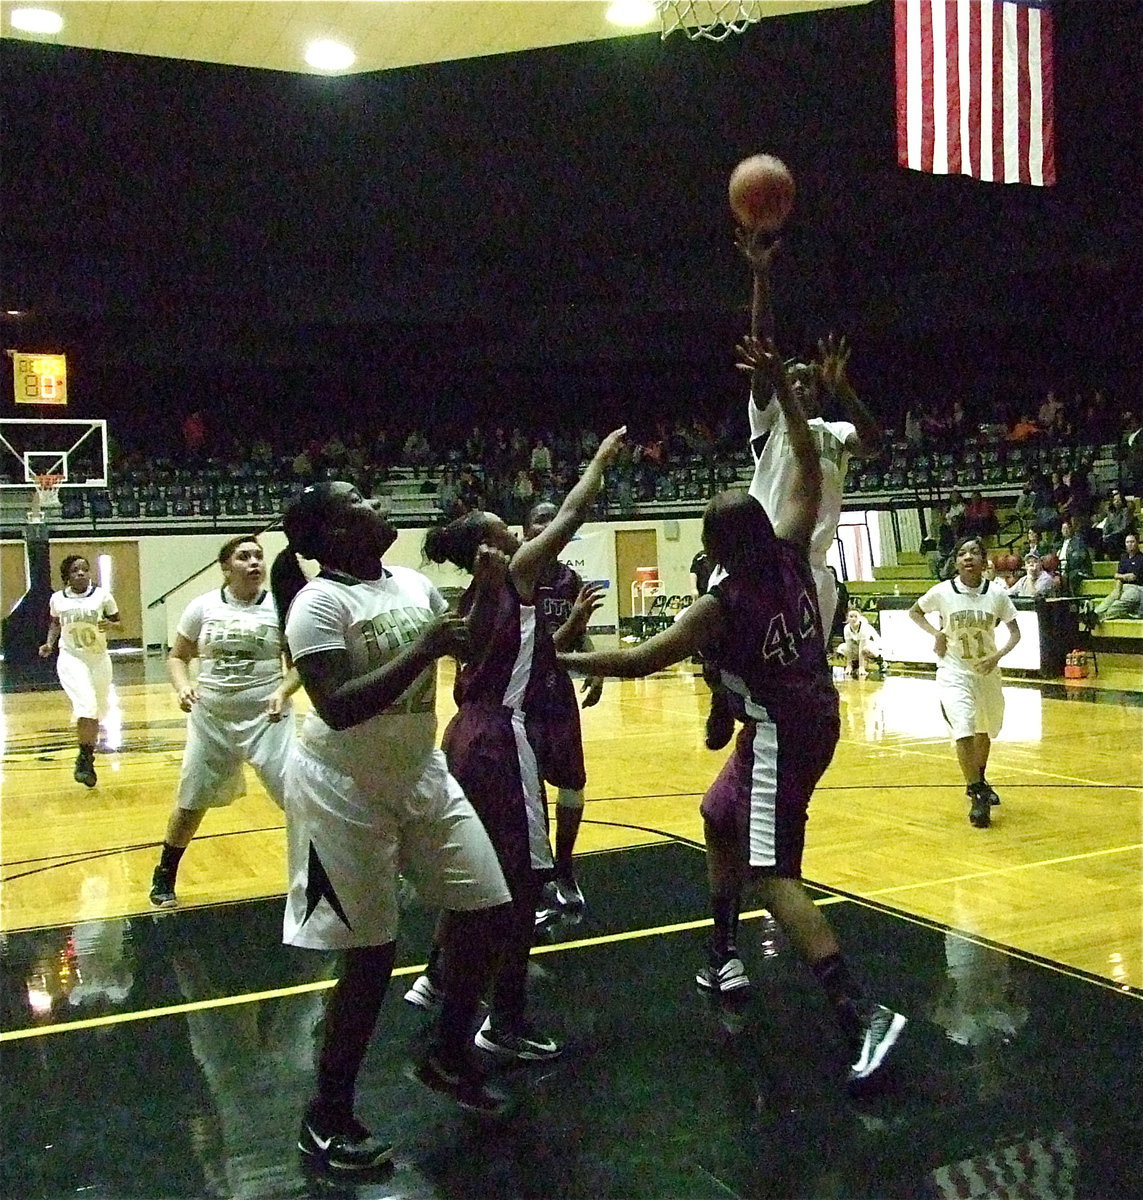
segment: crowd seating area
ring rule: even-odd
[[[527,508],[540,499],[559,499],[572,484],[583,460],[558,462],[543,470],[494,471],[486,463],[451,459],[438,464],[378,466],[367,461],[323,463],[313,454],[300,472],[296,459],[272,459],[231,463],[210,460],[197,467],[178,467],[167,461],[148,463],[134,460],[113,471],[113,485],[106,489],[65,487],[60,494],[62,522],[159,527],[189,523],[222,526],[255,518],[270,521],[302,486],[319,478],[351,478],[374,496],[386,498],[396,524],[422,525],[473,507],[491,508],[518,524]],[[847,479],[847,496],[868,504],[916,498],[929,505],[941,503],[953,489],[971,489],[998,500],[1014,497],[1028,480],[1075,470],[1087,471],[1097,495],[1116,485],[1137,486],[1135,463],[1122,444],[1050,446],[971,445],[958,452],[919,449],[904,442],[892,442],[875,460],[851,462]],[[752,461],[742,445],[734,450],[692,447],[651,454],[639,446],[611,471],[600,508],[604,516],[697,514],[713,492],[749,480]]]

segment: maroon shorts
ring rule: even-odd
[[[721,836],[739,842],[751,866],[782,878],[800,878],[808,808],[813,791],[831,761],[841,730],[836,704],[778,724],[766,717],[746,721],[739,733],[731,756],[705,795],[700,810],[706,822]]]
[[[569,704],[529,711],[526,717],[527,736],[535,750],[543,780],[557,788],[582,791],[586,784],[586,774],[579,709],[573,690]]]
[[[531,886],[532,870],[551,867],[545,797],[536,757],[525,734],[522,715],[499,705],[463,705],[446,728],[442,743],[451,775],[458,781],[483,824],[496,851],[503,872],[514,897],[522,888]]]

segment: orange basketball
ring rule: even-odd
[[[792,209],[795,197],[795,183],[792,174],[781,160],[770,154],[757,154],[743,160],[734,168],[729,180],[728,193],[731,210],[739,223],[748,230],[760,229],[767,232],[775,232],[784,224]]]
[[[1006,556],[1005,569],[1010,572],[1015,572],[1020,570],[1022,566],[1022,561],[1020,557],[1014,554],[1009,554]]]

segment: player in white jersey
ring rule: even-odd
[[[845,475],[850,457],[872,457],[878,453],[882,440],[881,427],[854,390],[846,372],[850,351],[845,339],[829,336],[818,343],[818,361],[787,363],[788,376],[817,443],[822,470],[822,492],[810,548],[810,559],[817,589],[823,633],[828,644],[837,608],[837,582],[826,566],[826,555],[836,539],[842,508]],[[796,476],[796,462],[781,408],[775,396],[769,396],[765,407],[759,407],[752,388],[748,404],[750,444],[756,467],[748,490],[762,505],[772,522],[778,520],[790,499],[791,486]],[[737,241],[753,272],[752,335],[773,339],[774,323],[770,284],[770,267],[777,245],[768,234],[739,231]],[[842,405],[851,420],[827,422],[820,416],[823,388]]]
[[[70,554],[61,562],[60,573],[64,587],[51,595],[49,629],[46,641],[38,650],[40,657],[49,657],[58,645],[57,674],[72,707],[76,728],[78,751],[74,769],[74,780],[92,788],[97,782],[94,760],[100,721],[108,711],[112,678],[112,667],[106,639],[107,631],[121,626],[118,606],[113,596],[93,581],[88,558]]]
[[[860,610],[855,607],[850,607],[847,612],[842,634],[842,648],[850,675],[854,678],[865,678],[870,664],[881,665],[881,647],[879,634]]]
[[[1014,605],[1002,585],[984,578],[986,551],[979,537],[966,537],[954,549],[957,575],[930,588],[909,610],[909,617],[933,639],[937,663],[936,678],[943,712],[951,730],[970,805],[969,820],[974,827],[985,828],[991,824],[990,808],[1000,801],[985,776],[992,741],[1000,732],[1005,707],[998,664],[1021,640]],[[999,647],[996,631],[999,624],[1005,624],[1008,638]],[[926,616],[935,612],[940,618],[940,629],[934,629]]]
[[[818,361],[787,363],[787,374],[817,444],[822,470],[822,489],[810,551],[823,635],[828,648],[838,603],[837,581],[825,560],[835,540],[842,509],[845,475],[850,457],[871,457],[878,453],[882,439],[881,427],[853,389],[846,372],[850,350],[845,340],[830,336],[818,343]],[[763,408],[757,402],[752,388],[748,403],[751,450],[755,466],[748,492],[761,503],[772,523],[779,522],[791,499],[791,489],[796,477],[796,461],[782,409],[772,394]],[[738,230],[737,243],[753,270],[752,335],[771,340],[775,335],[769,275],[777,245],[768,234]],[[707,746],[718,750],[729,742],[734,726],[725,697],[715,686],[707,726]],[[841,403],[853,420],[826,422],[820,415],[823,388]],[[718,568],[711,579],[712,587],[724,575]]]
[[[168,674],[182,710],[188,714],[186,742],[178,791],[152,881],[150,901],[163,909],[177,904],[175,889],[178,867],[208,808],[226,806],[245,793],[243,762],[251,765],[273,802],[284,808],[284,775],[294,736],[293,710],[289,698],[301,686],[296,670],[283,670],[283,646],[275,604],[265,587],[266,573],[263,550],[255,536],[243,535],[227,540],[217,556],[223,575],[222,587],[191,600],[182,614],[168,661]],[[198,659],[198,678],[192,681],[190,667]]]
[[[292,945],[345,952],[338,982],[329,995],[317,1066],[317,1089],[303,1119],[298,1147],[319,1162],[343,1170],[370,1168],[387,1161],[392,1149],[354,1116],[356,1081],[394,966],[398,922],[398,873],[410,877],[424,903],[444,910],[437,936],[443,944],[443,999],[431,1049],[415,1068],[415,1078],[472,1110],[491,1115],[503,1111],[506,1101],[484,1083],[472,1058],[476,1008],[498,960],[508,926],[510,895],[490,840],[436,745],[436,659],[466,651],[468,622],[447,612],[447,603],[425,576],[408,568],[383,566],[382,558],[397,534],[351,484],[338,482],[308,487],[283,516],[289,547],[275,561],[271,579],[292,659],[312,702],[288,764],[286,787],[289,880],[283,939]],[[476,579],[494,591],[501,587],[505,566],[501,555],[480,555]],[[298,554],[322,564],[318,577],[306,583],[297,560]]]

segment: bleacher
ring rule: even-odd
[[[875,612],[881,599],[892,596],[895,601],[917,599],[937,581],[929,574],[926,556],[918,552],[900,552],[897,565],[874,568],[874,579],[867,581],[846,581],[850,601],[864,610]],[[1143,619],[1129,618],[1102,621],[1091,633],[1092,640],[1105,643],[1108,648],[1118,648],[1133,652],[1143,651]],[[1117,564],[1108,560],[1093,563],[1094,576],[1081,583],[1080,597],[1097,603],[1112,591]]]

